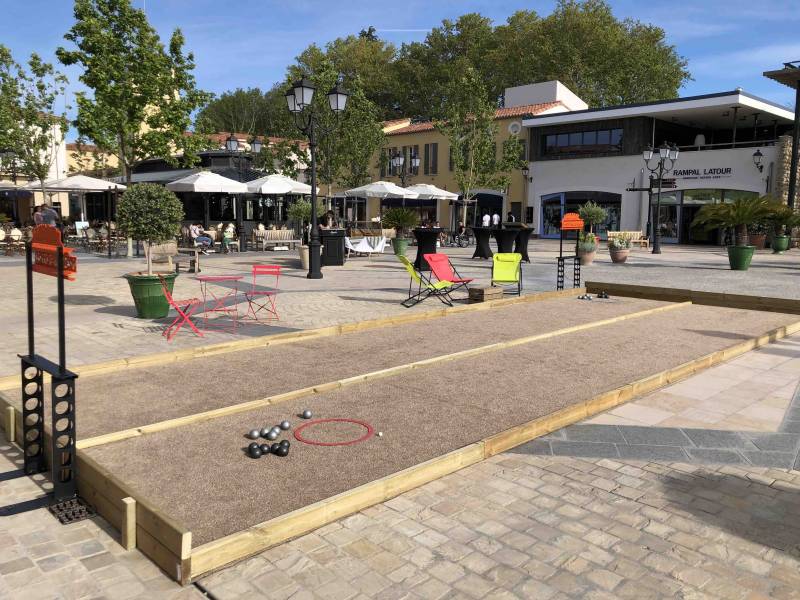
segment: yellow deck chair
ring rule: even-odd
[[[516,285],[517,289],[516,291],[517,295],[521,295],[522,286],[521,277],[521,265],[522,255],[518,253],[495,253],[493,256],[493,261],[491,285],[500,287]]]
[[[410,278],[408,298],[401,303],[404,307],[409,308],[421,302],[430,296],[435,296],[443,303],[452,307],[452,299],[449,294],[450,290],[454,284],[448,281],[441,281],[433,282],[426,276],[415,268],[413,264],[405,256],[399,255],[397,257],[409,273]],[[418,287],[417,293],[413,293],[413,286],[416,283]]]

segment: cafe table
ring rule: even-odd
[[[476,247],[472,258],[480,258],[487,259],[492,258],[493,254],[489,244],[492,229],[487,227],[473,227],[472,229],[476,244]]]
[[[530,237],[533,231],[533,228],[523,227],[519,228],[517,236],[514,243],[514,252],[522,255],[522,260],[528,263],[530,263],[528,252],[528,246]]]
[[[507,228],[503,229],[499,228],[494,228],[491,232],[497,243],[498,253],[510,253],[514,251],[514,243],[519,231],[517,228]]]
[[[244,275],[203,275],[196,278],[200,283],[203,305],[203,320],[204,328],[208,328],[208,318],[210,313],[220,313],[227,314],[231,320],[234,333],[235,332],[238,320],[238,283],[243,279]],[[232,299],[232,304],[227,303]]]
[[[429,271],[430,268],[427,262],[423,257],[424,254],[435,254],[437,251],[437,242],[443,230],[442,228],[417,228],[412,231],[417,241],[417,255],[414,264],[415,268],[420,271]]]

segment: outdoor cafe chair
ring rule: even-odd
[[[8,236],[9,239],[7,249],[7,254],[12,255],[16,253],[23,254],[25,253],[25,243],[23,239],[23,234],[21,230],[17,228],[13,228]]]
[[[494,253],[493,259],[491,285],[494,287],[499,284],[497,287],[511,286],[516,285],[516,294],[521,295],[522,284],[521,279],[521,267],[522,255],[518,253]]]
[[[195,298],[180,300],[175,300],[169,290],[166,281],[163,276],[159,275],[163,293],[170,306],[176,310],[177,316],[162,334],[169,342],[184,324],[188,324],[191,329],[200,337],[204,337],[202,333],[191,320],[191,316],[196,312],[202,303],[202,300]]]
[[[248,304],[248,309],[245,317],[252,316],[253,320],[259,321],[258,313],[264,311],[270,315],[265,318],[268,320],[279,320],[276,304],[281,267],[278,265],[259,265],[257,264],[252,267],[252,289],[244,294]],[[258,283],[258,277],[265,278],[274,277],[274,286],[266,290],[261,288]]]
[[[450,292],[454,291],[462,287],[468,288],[468,284],[472,282],[474,278],[462,278],[455,268],[446,254],[439,253],[423,254],[424,261],[426,260],[431,269],[431,272],[438,281],[447,281],[453,284]]]
[[[399,255],[397,257],[409,273],[410,277],[408,298],[401,303],[404,307],[409,308],[421,302],[430,296],[434,296],[447,306],[452,306],[452,299],[449,294],[453,285],[450,281],[439,281],[433,282],[423,273],[415,268],[412,262],[408,260],[405,256]],[[413,285],[417,284],[417,292],[413,294]]]

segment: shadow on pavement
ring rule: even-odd
[[[750,339],[752,336],[723,331],[709,330],[683,329],[685,332],[696,333],[705,336],[718,338],[739,340]]]
[[[106,296],[83,294],[65,294],[65,305],[85,305],[89,306],[94,305],[99,305],[104,306],[117,304],[115,299]],[[52,296],[48,299],[54,303],[58,301],[58,296]]]
[[[797,519],[797,508],[800,504],[800,490],[783,489],[737,475],[698,471],[690,480],[667,477],[662,479],[664,498],[677,507],[692,514],[702,523],[725,530],[730,534],[750,541],[756,544],[776,549],[796,558],[800,558],[800,523]]]

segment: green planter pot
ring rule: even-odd
[[[401,256],[405,255],[408,248],[409,243],[409,239],[405,238],[395,238],[392,242],[392,244],[395,255]]]
[[[730,268],[733,270],[745,271],[749,268],[755,248],[754,246],[727,246]]]
[[[781,235],[779,236],[774,236],[772,240],[772,245],[773,253],[779,254],[783,253],[789,249],[790,241],[790,236],[786,235]]]
[[[177,273],[172,272],[149,275],[142,273],[129,273],[124,276],[129,284],[136,308],[137,318],[156,319],[167,317],[169,310],[169,305],[164,295],[159,277],[163,277],[171,294]]]

